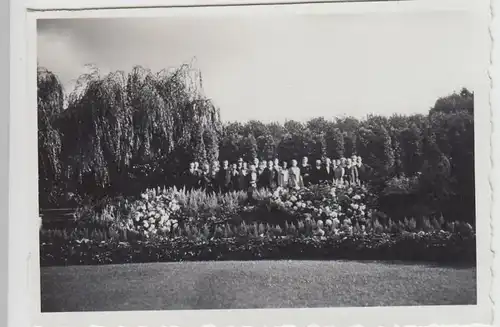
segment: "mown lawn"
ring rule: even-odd
[[[355,306],[441,305],[476,304],[476,268],[441,267],[411,264],[398,264],[378,262],[326,261],[249,261],[243,262],[195,262],[56,267],[41,268],[42,312],[77,311],[150,310],[183,309],[277,308]]]

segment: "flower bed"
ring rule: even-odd
[[[202,191],[187,192],[175,189],[147,190],[140,198],[131,201],[122,199],[116,203],[110,202],[102,206],[101,214],[94,213],[88,208],[82,211],[81,223],[67,231],[41,229],[41,263],[47,265],[199,260],[313,259],[345,259],[455,261],[475,262],[475,232],[469,224],[457,222],[445,222],[443,217],[435,218],[404,219],[396,222],[378,215],[373,195],[365,187],[334,187],[327,185],[319,185],[307,189],[291,190],[278,189],[274,191],[260,190],[254,195],[255,202],[249,203],[246,192],[235,192],[224,194],[208,194]]]
[[[372,216],[373,208],[367,208],[367,202],[371,204],[373,201],[373,196],[369,193],[365,187],[361,187],[321,185],[316,185],[310,188],[294,189],[278,189],[265,199],[260,201],[259,205],[264,204],[266,208],[271,211],[273,210],[285,213],[293,222],[302,219],[311,219],[315,221],[322,221],[328,225],[338,225],[346,223],[349,225],[358,223],[362,225]]]
[[[341,234],[325,237],[270,237],[248,238],[237,237],[227,238],[195,239],[186,237],[130,242],[84,240],[64,242],[42,243],[40,250],[40,261],[42,266],[110,264],[156,262],[229,260],[292,259],[323,260],[341,259],[358,260],[402,260],[463,263],[475,264],[475,236],[441,231],[430,233],[405,233],[397,235],[385,234]]]
[[[278,224],[283,228],[287,222],[296,222],[303,219],[320,220],[329,225],[342,224],[364,224],[371,215],[374,209],[368,207],[372,197],[364,187],[337,187],[326,185],[319,185],[309,188],[297,189],[278,189],[272,192],[267,190],[258,190],[254,196],[256,201],[249,203],[246,192],[235,192],[224,194],[208,194],[202,191],[187,192],[183,190],[171,189],[151,189],[144,192],[140,198],[126,205],[120,204],[111,207],[120,209],[120,214],[114,215],[124,217],[119,222],[123,227],[140,232],[147,237],[159,235],[166,237],[173,234],[178,227],[188,224],[200,227],[206,224],[214,225],[226,223],[238,224],[244,221],[248,223],[255,222]],[[106,212],[114,211],[107,206]]]

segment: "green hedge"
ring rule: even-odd
[[[184,237],[128,242],[87,240],[75,241],[55,240],[49,243],[41,243],[40,260],[42,266],[115,264],[130,263],[196,261],[229,260],[274,260],[278,259],[309,260],[376,260],[423,261],[441,263],[463,263],[472,265],[476,263],[475,234],[463,234],[440,231],[428,233],[374,234],[342,234],[325,237],[278,237],[211,239],[191,239]]]

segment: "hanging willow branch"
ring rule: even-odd
[[[68,97],[68,108],[62,112],[63,100],[62,87],[58,97],[41,99],[46,112],[54,111],[57,119],[53,121],[44,120],[44,124],[51,127],[61,135],[59,146],[48,147],[47,154],[53,149],[53,159],[60,159],[68,184],[75,183],[74,187],[85,184],[89,187],[103,188],[124,183],[137,165],[165,166],[165,162],[173,162],[177,165],[187,165],[187,160],[214,160],[218,154],[218,146],[221,127],[219,111],[213,105],[202,93],[200,74],[188,65],[184,65],[174,70],[165,70],[155,74],[148,70],[137,66],[127,75],[122,72],[115,72],[102,77],[97,69],[91,67],[90,72],[79,77],[73,92]],[[58,111],[52,108],[56,101],[60,107]],[[47,83],[57,79],[45,77]],[[39,79],[39,87],[43,86]]]
[[[85,175],[91,175],[99,185],[105,185],[111,182],[110,177],[125,168],[130,158],[132,130],[131,110],[127,102],[125,75],[119,71],[100,78],[99,74],[89,74],[79,81],[80,86],[69,98],[69,104],[60,125],[64,135],[63,152],[63,159],[70,170],[70,175],[80,182]]]
[[[53,126],[54,121],[63,109],[64,99],[63,89],[61,84],[55,75],[43,68],[38,68],[37,74],[38,96],[38,140],[39,176],[40,180],[47,184],[57,180],[61,171],[61,167],[59,159],[61,150],[61,138],[58,131]],[[50,185],[43,185],[46,187],[50,187]]]

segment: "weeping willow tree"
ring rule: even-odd
[[[95,67],[79,78],[73,91],[68,97],[67,108],[62,112],[63,98],[62,87],[60,93],[59,110],[53,114],[57,117],[46,123],[60,138],[46,146],[48,152],[53,151],[53,161],[46,160],[48,167],[59,167],[55,174],[65,180],[67,189],[81,193],[98,195],[102,193],[132,191],[149,186],[176,183],[177,172],[183,171],[189,161],[196,160],[200,162],[217,158],[221,127],[219,111],[203,93],[201,75],[188,64],[173,70],[165,70],[155,74],[147,69],[137,66],[128,74],[119,71],[102,76]],[[44,112],[52,112],[56,99],[45,96],[40,101],[44,103]]]
[[[38,112],[38,153],[39,175],[39,191],[41,203],[49,201],[54,196],[55,190],[61,181],[61,168],[60,155],[62,144],[60,135],[57,129],[54,128],[54,122],[63,109],[64,99],[63,87],[57,77],[52,73],[43,68],[39,67],[37,72],[38,96],[37,110]]]
[[[58,126],[63,136],[63,143],[61,157],[66,169],[65,174],[69,180],[82,186],[85,191],[98,187],[102,188],[111,185],[126,168],[132,151],[132,123],[131,114],[132,110],[127,100],[125,75],[120,72],[112,73],[102,78],[95,68],[91,73],[82,75],[79,79],[76,87],[69,97],[68,107],[60,117]]]
[[[173,136],[176,145],[174,151],[175,155],[170,160],[171,164],[175,166],[176,171],[185,169],[178,165],[186,165],[187,162],[195,160],[200,161],[212,160],[216,158],[218,151],[217,147],[222,128],[219,112],[212,103],[203,93],[201,75],[196,71],[191,69],[189,65],[184,65],[173,71],[165,70],[160,72],[157,76],[157,87],[162,97],[169,107],[173,120]]]
[[[129,176],[136,181],[141,186],[144,182],[149,186],[152,181],[156,180],[159,174],[165,173],[162,162],[172,151],[175,143],[173,136],[173,116],[168,104],[160,95],[157,85],[157,77],[149,70],[136,66],[128,76],[126,86],[128,102],[132,110],[131,114],[132,128],[131,147],[129,172]]]

